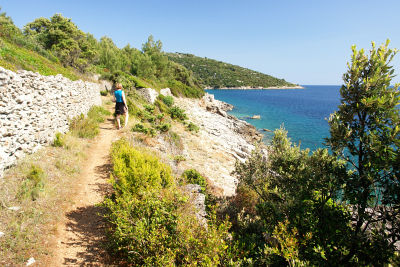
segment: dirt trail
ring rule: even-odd
[[[102,213],[102,208],[95,205],[102,201],[109,187],[107,180],[109,178],[110,164],[109,154],[111,143],[118,138],[118,132],[109,118],[107,121],[100,126],[100,134],[96,138],[86,153],[88,156],[76,185],[76,193],[71,200],[71,205],[65,214],[65,217],[58,226],[57,241],[53,259],[51,266],[103,266],[108,261],[106,252],[103,247],[104,233],[104,219],[97,214]]]

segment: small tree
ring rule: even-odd
[[[352,232],[349,238],[348,254],[341,258],[341,264],[346,264],[356,259],[360,263],[371,263],[380,265],[387,262],[395,249],[394,244],[400,237],[400,150],[400,118],[398,106],[400,102],[398,84],[391,88],[390,83],[394,75],[394,71],[390,63],[397,51],[388,48],[389,40],[377,50],[373,42],[369,56],[364,54],[364,50],[357,51],[355,46],[352,47],[353,54],[347,70],[343,77],[344,83],[340,90],[341,96],[341,103],[338,111],[331,115],[329,120],[330,128],[330,136],[326,141],[334,153],[347,162],[349,178],[345,182],[342,198],[352,206]]]

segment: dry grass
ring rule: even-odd
[[[0,266],[11,266],[20,265],[32,257],[36,259],[44,259],[48,256],[52,241],[50,237],[56,231],[56,223],[62,216],[64,208],[69,204],[68,197],[73,191],[80,169],[80,163],[85,158],[84,151],[88,144],[87,140],[75,138],[67,134],[65,140],[66,144],[65,148],[59,147],[46,147],[20,161],[16,166],[8,170],[0,181],[0,231],[4,232],[4,236],[0,237]],[[39,188],[28,184],[28,175],[33,165],[40,168],[44,171]],[[35,198],[31,197],[30,190],[36,190]],[[11,207],[21,207],[17,211],[9,209]]]

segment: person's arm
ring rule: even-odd
[[[124,91],[122,91],[122,97],[126,110],[128,110],[127,102],[125,96]]]

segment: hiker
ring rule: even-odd
[[[116,89],[114,93],[115,101],[116,99],[115,112],[116,118],[118,125],[118,129],[122,128],[121,127],[120,122],[120,115],[126,115],[125,118],[125,122],[124,126],[126,126],[128,122],[128,116],[129,118],[128,112],[128,108],[125,95],[123,91],[122,90],[122,85],[121,83],[117,83],[116,85]]]

